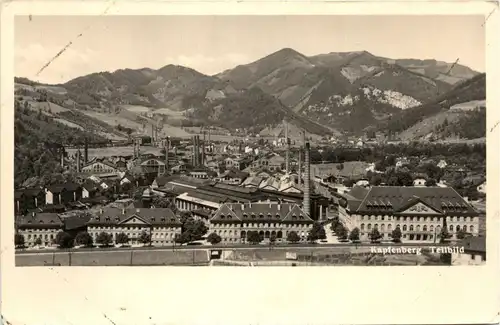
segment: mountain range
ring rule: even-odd
[[[23,78],[15,78],[17,94],[31,95],[41,89],[47,93],[48,99],[67,109],[90,111],[108,115],[119,114],[123,107],[136,106],[157,114],[165,110],[182,113],[186,119],[229,129],[239,128],[257,132],[265,128],[278,125],[285,120],[311,133],[322,135],[332,134],[336,131],[359,133],[372,128],[400,133],[426,118],[448,108],[450,103],[485,99],[485,76],[463,65],[430,60],[382,58],[365,51],[321,54],[314,56],[306,56],[290,48],[285,48],[249,64],[241,65],[212,76],[206,75],[187,67],[171,65],[156,70],[147,68],[134,70],[130,69],[95,73],[73,79],[64,84],[50,85],[38,84]]]

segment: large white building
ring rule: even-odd
[[[139,244],[138,239],[142,232],[145,232],[151,236],[151,243],[156,246],[173,245],[175,236],[180,234],[182,225],[180,221],[170,209],[166,208],[122,208],[106,208],[99,211],[87,224],[88,232],[92,237],[96,241],[98,235],[102,232],[111,234],[114,242],[116,239],[116,235],[120,233],[125,233],[129,238],[132,245]]]
[[[314,222],[297,204],[288,203],[284,204],[268,202],[262,202],[258,203],[230,203],[222,204],[210,220],[210,228],[209,233],[217,233],[222,239],[222,244],[246,243],[247,234],[251,231],[257,231],[267,242],[272,237],[276,237],[276,242],[285,242],[289,233],[293,231],[299,235],[301,241],[306,241],[308,233],[311,229]]]
[[[339,217],[341,221],[350,231],[355,228],[360,229],[360,240],[369,240],[369,234],[374,228],[378,229],[382,236],[382,240],[390,240],[394,229],[399,227],[402,232],[402,242],[438,242],[440,232],[445,220],[450,234],[454,240],[458,231],[462,230],[473,235],[478,235],[480,214],[451,187],[412,187],[378,186],[369,189],[355,187],[349,192],[343,195],[343,199],[339,200]]]
[[[29,247],[33,247],[37,241],[40,246],[52,246],[56,237],[58,232],[62,231],[64,227],[63,223],[58,214],[54,213],[34,213],[34,212],[28,215],[20,217],[16,221],[17,233],[24,237],[25,246]]]

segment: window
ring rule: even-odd
[[[407,231],[407,225],[403,225],[403,231]]]
[[[434,231],[434,226],[432,225],[431,224],[430,229],[431,232]]]
[[[414,231],[414,226],[412,225],[411,224],[409,230],[412,231]]]
[[[371,229],[371,224],[368,224],[367,226],[367,230],[370,231]]]
[[[453,225],[450,225],[449,227],[449,231],[453,231]]]
[[[474,231],[474,226],[472,225],[471,224],[469,228],[471,233],[475,232]]]
[[[363,222],[360,227],[360,230],[363,231],[364,231],[365,225]]]
[[[423,231],[426,232],[427,231],[427,227],[425,224],[423,227]]]

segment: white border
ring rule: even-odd
[[[445,323],[490,323],[499,321],[498,312],[500,308],[498,242],[500,210],[497,205],[500,200],[499,188],[498,156],[500,125],[490,131],[500,119],[498,91],[498,70],[500,17],[498,8],[493,3],[475,2],[445,3],[402,2],[370,3],[328,3],[318,2],[298,3],[226,2],[212,3],[187,1],[183,3],[149,2],[133,3],[129,2],[11,1],[2,4],[1,29],[1,181],[1,264],[2,316],[12,324],[120,324],[302,324],[353,324],[358,323],[381,324],[412,323],[416,324]],[[480,14],[489,17],[486,24],[487,61],[488,193],[487,265],[483,267],[376,267],[242,268],[140,267],[128,268],[108,267],[14,268],[13,228],[13,158],[13,15],[102,15],[167,15],[246,14],[287,15],[433,14]]]

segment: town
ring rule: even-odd
[[[162,137],[153,127],[150,134],[131,134],[129,140],[96,145],[86,139],[81,143],[55,144],[60,160],[60,173],[42,185],[15,188],[15,240],[17,265],[56,265],[56,256],[70,254],[64,265],[78,265],[77,256],[103,251],[119,254],[168,251],[170,255],[190,255],[183,265],[200,265],[212,259],[224,259],[224,265],[238,265],[252,260],[252,256],[238,259],[234,256],[253,249],[253,256],[271,254],[294,265],[300,265],[297,255],[309,258],[314,255],[325,264],[348,254],[350,259],[373,260],[370,245],[416,245],[423,248],[450,245],[465,247],[465,251],[453,257],[454,263],[480,264],[485,262],[485,206],[486,192],[485,161],[474,161],[469,158],[485,156],[485,144],[441,143],[406,143],[399,141],[378,141],[376,136],[313,138],[304,133],[291,137],[286,120],[276,134],[266,138],[254,134],[221,142],[208,127],[189,138]],[[147,257],[144,264],[171,265],[175,262]],[[391,261],[391,265],[405,264],[405,257]],[[80,265],[102,265],[92,259]],[[408,264],[420,264],[412,259]],[[451,264],[451,257],[444,264]]]

